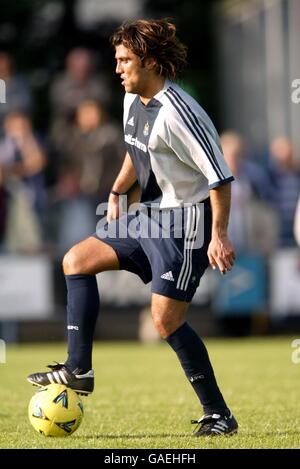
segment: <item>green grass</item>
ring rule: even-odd
[[[94,366],[96,374],[96,388],[91,396],[83,399],[85,407],[85,417],[79,430],[68,438],[45,438],[34,431],[27,417],[27,406],[35,388],[25,381],[26,375],[34,371],[42,371],[44,364],[65,358],[65,345],[24,345],[7,348],[7,364],[0,364],[0,415],[1,421],[0,448],[192,448],[300,448],[300,432],[297,422],[300,416],[299,397],[299,376],[300,366],[291,362],[291,337],[273,338],[225,340],[206,340],[207,345],[221,389],[229,405],[239,421],[240,429],[238,434],[229,438],[199,439],[192,437],[190,419],[200,417],[202,413],[197,400],[178,363],[174,352],[164,343],[156,345],[143,345],[136,343],[96,343],[94,351]]]

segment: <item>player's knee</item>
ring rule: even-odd
[[[77,252],[76,246],[72,248],[65,254],[63,261],[63,270],[66,275],[74,275],[82,273],[82,270],[83,266],[79,256]]]
[[[175,331],[178,327],[178,326],[175,320],[168,315],[164,316],[165,315],[153,315],[153,320],[155,327],[163,339],[167,337]]]

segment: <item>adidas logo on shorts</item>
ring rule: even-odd
[[[172,271],[169,271],[167,272],[162,275],[161,274],[161,278],[169,281],[174,281],[174,277],[173,276]]]

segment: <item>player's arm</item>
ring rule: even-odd
[[[168,131],[168,143],[174,150],[180,160],[194,168],[197,166],[207,179],[213,215],[212,237],[208,250],[209,261],[213,268],[218,267],[223,274],[232,268],[235,256],[233,248],[227,236],[227,229],[229,217],[230,207],[231,186],[230,182],[234,179],[226,163],[217,139],[217,134],[215,130],[215,136],[213,139],[213,127],[209,133],[199,119],[199,126],[194,126],[191,120],[187,114],[187,119],[190,119],[189,125],[184,122],[177,113],[168,117],[167,125]]]
[[[112,191],[118,194],[126,194],[134,184],[137,179],[136,174],[130,155],[126,153],[124,161],[120,171],[113,185]],[[107,221],[109,223],[120,216],[119,201],[119,196],[111,193],[109,197],[108,204]]]
[[[208,256],[210,264],[214,269],[218,267],[221,273],[224,274],[233,267],[235,256],[234,250],[229,239],[228,240],[227,230],[229,219],[231,196],[231,184],[227,183],[210,190],[210,197],[212,212],[212,230],[211,241],[208,248]]]

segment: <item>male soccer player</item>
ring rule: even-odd
[[[116,72],[120,77],[125,90],[124,111],[124,131],[127,150],[122,168],[113,185],[108,203],[107,226],[72,248],[65,256],[63,263],[68,291],[68,357],[65,363],[51,366],[51,372],[30,374],[28,381],[41,387],[53,383],[63,383],[83,394],[92,393],[94,385],[94,374],[92,368],[92,342],[99,306],[99,298],[95,275],[102,271],[123,269],[136,273],[145,283],[152,280],[152,298],[151,307],[154,324],[161,335],[174,350],[204,410],[204,417],[194,422],[199,424],[193,435],[199,436],[235,433],[238,426],[218,387],[205,345],[184,319],[201,277],[209,263],[224,274],[232,268],[235,256],[233,248],[227,236],[227,229],[230,207],[230,184],[233,179],[223,157],[217,133],[209,117],[196,101],[175,84],[174,80],[186,63],[186,47],[177,39],[175,25],[165,20],[140,20],[124,23],[111,38],[115,50]],[[141,189],[141,206],[137,212],[129,215],[120,213],[119,198],[138,181]],[[124,232],[133,223],[141,230],[139,237],[132,228]],[[149,235],[149,220],[157,231],[155,235]],[[164,219],[169,214],[167,236]],[[178,215],[184,215],[180,221]]]

